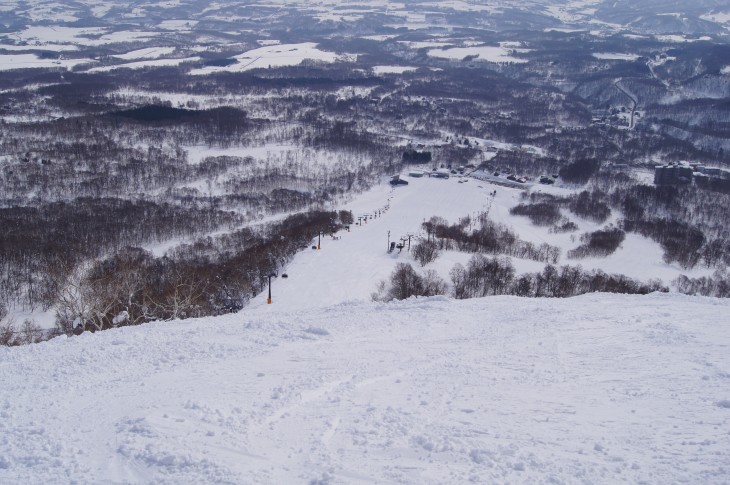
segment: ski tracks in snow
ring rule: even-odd
[[[649,482],[725,483],[730,455],[730,367],[726,301],[678,296],[587,295],[567,300],[499,297],[456,302],[440,297],[384,304],[345,304],[302,312],[269,313],[267,309],[213,319],[122,329],[16,349],[0,349],[0,377],[5,391],[0,403],[0,483],[114,483],[359,484]]]

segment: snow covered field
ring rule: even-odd
[[[148,41],[158,36],[160,32],[140,31],[119,31],[109,32],[105,29],[97,27],[82,28],[52,25],[48,26],[31,26],[22,31],[4,35],[4,37],[12,38],[18,41],[35,43],[41,45],[48,43],[52,44],[61,43],[66,43],[84,46],[101,46],[121,42],[141,42]]]
[[[149,48],[145,48],[136,50],[123,54],[111,56],[121,59],[126,60],[153,59],[172,54],[175,51],[176,47],[153,47]]]
[[[414,71],[418,68],[409,66],[393,66],[384,65],[380,66],[374,66],[373,69],[374,74],[378,75],[387,74],[402,74],[408,72]]]
[[[9,55],[0,55],[0,71],[20,69],[41,68],[47,68],[70,69],[77,65],[93,62],[92,60],[84,59],[42,59],[34,54],[11,54]]]
[[[316,43],[311,43],[270,45],[248,51],[235,57],[237,62],[229,66],[209,66],[193,70],[189,73],[196,75],[203,75],[218,72],[242,72],[252,69],[273,67],[296,66],[308,59],[323,62],[330,63],[340,60],[353,60],[346,56],[339,56],[335,53],[319,50]]]
[[[616,60],[633,61],[638,60],[639,56],[634,54],[616,53],[594,53],[592,54],[596,59],[607,60]]]
[[[687,43],[703,41],[712,41],[712,38],[708,36],[702,36],[695,38],[685,36],[681,35],[655,35],[654,37],[658,40],[662,42],[671,43]]]
[[[446,49],[433,49],[428,51],[429,56],[448,59],[459,60],[472,56],[477,59],[489,62],[498,63],[512,63],[519,64],[529,62],[525,59],[514,57],[510,54],[518,52],[525,52],[525,49],[510,49],[503,46],[476,46],[474,47],[461,47]]]
[[[171,66],[176,66],[185,63],[200,61],[200,57],[191,57],[189,58],[157,59],[140,61],[110,66],[97,67],[90,69],[86,72],[92,73],[97,72],[107,72],[119,69],[142,69],[150,67]]]

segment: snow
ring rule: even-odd
[[[8,320],[13,321],[16,329],[22,328],[23,323],[28,320],[43,329],[52,329],[56,328],[55,319],[55,310],[41,310],[37,309],[33,311],[29,311],[17,308],[15,309],[11,309],[8,313]]]
[[[131,104],[136,103],[153,102],[153,100],[159,100],[170,102],[173,106],[184,107],[191,103],[210,108],[218,106],[233,106],[242,107],[247,105],[250,101],[257,97],[250,95],[240,95],[228,93],[219,95],[203,95],[162,91],[145,91],[130,86],[116,90],[108,96],[115,96],[124,97],[126,102]]]
[[[384,35],[374,35],[364,36],[361,38],[368,40],[382,41],[386,41],[394,38],[398,36],[394,34],[386,34]]]
[[[655,35],[654,37],[658,40],[662,42],[671,43],[689,43],[701,41],[712,41],[712,38],[708,36],[703,36],[695,38],[685,36],[681,35]]]
[[[98,72],[107,72],[120,69],[141,69],[149,67],[174,66],[189,62],[195,62],[201,59],[198,57],[191,57],[187,58],[159,59],[140,61],[109,66],[102,66],[93,68],[88,70],[89,73]]]
[[[325,12],[316,14],[312,17],[322,22],[330,21],[335,22],[356,22],[364,17],[363,15],[359,14],[352,14],[344,15],[340,12]]]
[[[498,6],[490,5],[481,5],[469,2],[456,0],[451,0],[443,1],[444,0],[438,2],[439,9],[444,9],[449,8],[461,12],[480,12],[501,13],[502,9]]]
[[[728,381],[730,333],[725,319],[730,303],[720,300],[657,294],[642,297],[598,294],[565,300],[500,297],[455,302],[444,298],[416,299],[391,304],[345,303],[303,311],[289,307],[275,293],[274,304],[223,317],[130,327],[18,348],[0,348],[0,377],[4,390],[0,403],[0,482],[32,484],[81,483],[332,483],[675,483],[724,484],[730,451]],[[312,286],[331,275],[310,274],[306,278]]]
[[[258,68],[294,66],[298,65],[307,59],[330,63],[340,60],[352,60],[351,56],[343,56],[330,52],[319,50],[316,43],[310,43],[271,45],[265,46],[248,51],[235,57],[237,63],[227,66],[209,66],[191,71],[190,74],[197,75],[204,75],[219,72],[241,72]]]
[[[418,42],[410,41],[398,41],[398,43],[403,44],[413,49],[429,48],[446,47],[444,46],[454,45],[450,42],[438,41],[435,40],[431,41],[422,41]]]
[[[552,5],[545,7],[546,13],[551,16],[557,19],[566,24],[577,22],[582,20],[582,16],[576,15],[563,6]]]
[[[157,58],[171,54],[175,51],[176,47],[152,47],[135,50],[124,54],[111,56],[125,60],[148,59],[152,59]]]
[[[188,163],[192,165],[198,165],[207,157],[229,156],[232,157],[249,157],[265,159],[275,156],[280,156],[296,148],[293,144],[269,144],[260,146],[249,147],[212,148],[207,146],[199,145],[184,147],[187,153]]]
[[[730,301],[670,294],[639,296],[595,294],[568,299],[523,299],[507,296],[461,301],[438,297],[385,304],[370,302],[370,294],[399,262],[415,263],[408,251],[386,253],[387,241],[421,233],[420,223],[436,214],[452,222],[488,209],[491,218],[509,225],[524,240],[563,247],[562,264],[580,265],[641,279],[660,278],[666,283],[683,273],[696,277],[710,272],[701,268],[689,273],[663,262],[657,243],[630,233],[618,251],[605,259],[566,260],[564,254],[579,243],[568,234],[555,234],[508,213],[524,192],[475,180],[410,178],[408,187],[378,185],[342,206],[360,216],[382,213],[334,239],[323,237],[320,250],[303,250],[272,283],[273,305],[260,294],[240,314],[123,328],[17,348],[0,348],[0,483],[46,484],[87,483],[415,484],[434,483],[727,483],[730,457],[730,334],[727,317]],[[22,49],[69,50],[84,45],[145,40],[150,33],[81,28],[31,27],[19,39],[39,43]],[[318,49],[315,43],[276,45],[260,40],[264,47],[241,54],[232,67],[199,69],[195,73],[295,65],[308,58],[331,63],[342,57]],[[452,44],[437,41],[421,44],[432,56],[457,59],[472,55],[490,62],[528,62],[511,56],[521,43],[440,49]],[[279,163],[297,146],[269,145],[258,147],[187,147],[189,164],[198,164],[207,156],[232,155]],[[164,59],[172,48],[137,49],[117,57],[135,62],[95,69],[137,68],[198,59]],[[0,55],[0,70],[27,67],[71,67],[91,60],[42,60],[32,54]],[[472,255],[449,251],[427,266],[445,277],[456,262],[464,264]],[[581,17],[586,1],[550,8],[551,14],[568,20]],[[564,213],[580,227],[574,236],[606,226]],[[49,328],[53,313],[17,313],[15,319],[33,318]],[[179,20],[160,23],[160,27],[178,31],[195,26],[195,21]],[[514,259],[518,272],[542,270],[543,263]],[[332,154],[311,152],[316,168],[333,163]],[[497,9],[454,0],[441,5],[474,10]],[[553,186],[530,189],[565,195],[576,191],[571,187]],[[375,73],[404,73],[413,67],[375,66]],[[635,60],[632,54],[598,53],[600,59]],[[201,102],[242,102],[243,97],[200,98]],[[516,150],[506,143],[481,139],[480,144]],[[157,255],[181,241],[168,241],[155,249]],[[390,12],[420,23],[427,17]],[[342,96],[366,95],[365,91],[337,91]],[[113,4],[92,7],[103,16]],[[182,95],[165,94],[178,103],[189,100]],[[205,189],[199,180],[185,185]],[[125,95],[154,95],[122,90]],[[134,15],[146,16],[143,4]]]
[[[711,13],[700,16],[701,19],[715,22],[720,23],[730,23],[730,12],[717,12],[715,13]]]
[[[569,33],[574,33],[585,32],[585,30],[583,29],[560,28],[553,28],[548,28],[544,29],[544,32],[550,32]]]
[[[48,2],[44,5],[31,7],[26,13],[31,20],[35,22],[51,21],[56,22],[74,22],[80,19],[66,4]]]
[[[603,60],[616,60],[633,61],[637,60],[640,56],[634,54],[616,53],[592,53],[593,57]]]
[[[115,7],[114,3],[101,3],[101,4],[93,6],[90,9],[91,13],[96,17],[103,17],[111,11]]]
[[[402,74],[408,72],[414,71],[418,68],[410,66],[396,66],[381,65],[377,66],[374,66],[373,69],[374,74],[378,75],[387,74]]]
[[[165,30],[182,31],[188,31],[197,25],[198,21],[194,20],[184,19],[178,19],[174,20],[172,19],[170,20],[165,20],[159,23],[158,27]]]
[[[88,59],[42,59],[34,54],[14,54],[4,55],[0,54],[0,71],[35,68],[49,68],[70,69],[75,66],[92,62],[94,62]]]
[[[501,46],[497,47],[491,46],[480,46],[476,47],[462,47],[446,49],[433,49],[428,51],[429,56],[448,59],[460,60],[468,56],[476,56],[477,59],[495,63],[527,63],[527,60],[514,57],[511,55],[517,49],[511,49]],[[524,52],[524,49],[519,50]]]
[[[11,51],[19,51],[38,50],[54,52],[65,52],[78,50],[77,46],[66,44],[47,44],[31,43],[33,44],[19,45],[0,44],[0,49]]]
[[[87,46],[101,46],[114,43],[137,42],[148,41],[159,35],[159,32],[136,31],[120,31],[108,32],[105,28],[95,27],[83,28],[59,26],[31,26],[20,32],[7,35],[19,41],[43,44],[66,43]]]
[[[357,223],[358,216],[371,215],[389,205],[388,211],[360,226],[355,225],[350,233],[342,233],[340,240],[322,239],[321,250],[307,250],[297,255],[285,270],[290,277],[285,282],[274,282],[278,296],[294,308],[308,308],[321,306],[323,301],[332,304],[355,301],[368,302],[379,281],[386,279],[398,262],[417,264],[407,251],[386,253],[388,241],[398,241],[409,234],[425,236],[420,224],[434,215],[453,223],[466,216],[474,217],[488,209],[490,218],[508,225],[522,239],[537,244],[547,243],[563,248],[559,264],[580,265],[587,269],[601,269],[608,273],[619,273],[645,281],[656,278],[668,284],[682,274],[697,277],[711,274],[712,270],[698,267],[690,272],[664,262],[660,245],[646,238],[629,233],[622,246],[609,258],[566,259],[567,251],[579,245],[578,237],[585,232],[595,231],[616,220],[612,219],[603,224],[597,224],[565,213],[580,229],[573,234],[551,234],[548,227],[533,226],[527,217],[510,216],[509,210],[520,203],[523,190],[497,186],[474,179],[461,184],[455,176],[448,180],[408,177],[406,173],[401,176],[410,184],[393,189],[387,184],[380,185],[358,197],[343,208],[353,211]],[[519,273],[541,271],[544,264],[512,258]],[[436,261],[425,268],[434,269],[447,281],[453,264]],[[571,188],[538,186],[531,189],[562,195],[573,193]],[[465,262],[471,255],[451,256],[453,262]],[[305,277],[311,274],[329,275],[313,282]],[[253,301],[252,308],[264,302]],[[488,196],[496,190],[496,197]]]

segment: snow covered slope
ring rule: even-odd
[[[0,483],[47,484],[61,483],[412,484],[443,483],[727,483],[730,459],[730,302],[669,294],[634,296],[596,294],[561,300],[502,298],[454,301],[439,297],[386,304],[352,303],[302,311],[283,311],[281,306],[267,305],[237,315],[118,329],[12,349],[0,348]]]
[[[667,264],[662,259],[662,250],[658,244],[637,234],[630,233],[620,248],[612,256],[601,258],[569,259],[565,257],[568,250],[577,247],[576,236],[605,227],[616,219],[616,215],[604,224],[598,224],[566,213],[581,229],[575,233],[552,234],[547,227],[532,226],[528,218],[509,215],[509,210],[521,202],[522,190],[493,185],[479,180],[453,177],[447,180],[431,178],[412,178],[403,176],[410,184],[393,189],[388,184],[382,184],[359,196],[345,208],[352,210],[356,219],[389,208],[379,216],[352,228],[351,232],[340,232],[338,241],[323,236],[320,250],[306,250],[295,257],[293,262],[285,269],[289,278],[272,280],[274,306],[292,310],[319,307],[350,301],[368,301],[379,281],[387,279],[397,263],[402,262],[420,266],[407,251],[387,253],[388,241],[400,241],[409,234],[426,237],[420,224],[433,216],[440,216],[453,223],[466,216],[476,219],[477,214],[488,210],[490,219],[507,224],[521,238],[537,245],[546,243],[560,247],[563,253],[558,265],[580,265],[587,269],[600,269],[608,273],[618,273],[644,281],[657,277],[667,285],[681,274],[697,277],[711,274],[711,270],[699,267],[690,271],[684,270],[676,264]],[[456,262],[465,263],[472,254],[445,252],[439,259],[424,269],[435,269],[444,279],[449,280],[449,271]],[[518,273],[544,270],[544,263],[512,258]],[[534,186],[533,190],[547,191],[563,196],[575,191],[561,187]],[[251,304],[252,309],[265,304],[266,295],[259,295]],[[419,240],[415,236],[410,243],[414,244]]]
[[[630,483],[727,483],[730,454],[730,301],[661,294],[641,297],[597,294],[562,300],[504,297],[459,301],[441,297],[383,304],[368,302],[368,296],[397,263],[414,261],[407,251],[386,253],[387,241],[418,233],[423,220],[436,214],[451,221],[489,209],[491,218],[511,224],[523,239],[570,247],[569,236],[551,234],[507,213],[519,200],[520,190],[494,186],[478,181],[412,179],[407,187],[378,186],[349,203],[356,218],[381,210],[380,216],[333,239],[323,237],[320,250],[306,249],[286,269],[290,277],[274,279],[272,306],[260,294],[241,314],[124,328],[18,348],[0,348],[0,484],[199,483],[233,484]],[[680,270],[646,256],[639,262],[626,247],[608,260],[580,260],[609,270],[628,266],[640,277],[668,277]],[[468,254],[448,253],[429,266],[445,276],[454,262],[467,260]],[[540,270],[542,263],[515,261],[519,270]],[[583,230],[592,230],[591,222],[577,220]]]

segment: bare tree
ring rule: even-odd
[[[443,295],[447,293],[448,287],[446,282],[440,277],[436,271],[432,270],[427,270],[423,276],[423,296],[428,296]]]
[[[435,242],[428,240],[422,241],[415,245],[412,251],[413,257],[423,266],[434,261],[438,257],[439,253],[437,244]]]
[[[67,272],[61,272],[54,274],[59,280],[56,285],[57,289],[56,324],[60,331],[68,334],[78,329],[86,332],[87,326],[94,318],[94,311],[86,277],[92,265],[88,262],[79,264],[75,267],[67,268]]]
[[[170,276],[169,284],[159,299],[155,301],[150,298],[150,302],[157,307],[155,313],[164,315],[164,318],[170,320],[201,316],[209,283],[207,279],[191,271],[186,271],[182,270],[178,267],[174,267]]]
[[[0,345],[7,346],[17,345],[15,328],[13,319],[9,318],[5,320],[8,314],[7,309],[1,302],[0,305]]]
[[[26,319],[23,324],[20,334],[24,344],[30,344],[39,342],[44,340],[44,335],[42,330],[40,326],[30,319]]]

